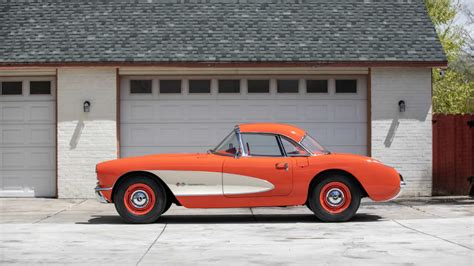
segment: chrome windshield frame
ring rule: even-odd
[[[236,135],[240,146],[238,151],[235,157],[237,158],[247,156],[246,151],[244,148],[243,140],[242,138],[242,134],[241,134],[239,125],[237,125],[234,127],[234,131]]]
[[[309,154],[314,155],[318,155],[318,154],[313,152],[309,149],[302,143],[304,139],[308,136],[309,136],[309,135],[305,133],[304,137],[297,143],[306,150]],[[323,154],[330,154],[332,153],[328,150],[324,150],[327,151],[322,153]],[[318,140],[316,140],[313,138],[316,142]],[[318,145],[322,146],[325,149],[321,144]]]

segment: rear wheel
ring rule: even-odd
[[[351,178],[343,174],[335,173],[331,173],[320,178],[320,181],[313,185],[309,192],[308,206],[320,220],[328,222],[342,222],[350,220],[356,213],[359,207],[361,198],[361,192],[357,183]]]
[[[151,223],[156,221],[161,215],[164,212],[167,205],[167,198],[166,191],[161,184],[153,179],[152,177],[138,175],[129,178],[119,184],[119,186],[114,196],[114,202],[117,211],[124,220],[128,223]]]

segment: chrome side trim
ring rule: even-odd
[[[111,187],[106,188],[102,188],[98,186],[95,188],[95,191],[106,191],[114,189]]]

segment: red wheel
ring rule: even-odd
[[[338,182],[331,182],[324,185],[321,190],[320,195],[320,203],[323,208],[328,212],[334,214],[340,213],[346,210],[349,206],[351,202],[351,193],[348,187],[344,183]]]
[[[127,210],[131,213],[135,215],[145,215],[150,212],[153,208],[155,204],[156,200],[155,194],[152,188],[146,184],[140,183],[135,183],[128,187],[125,192],[124,196],[123,201]]]
[[[117,185],[117,189],[114,193],[114,203],[117,211],[124,220],[129,223],[151,223],[156,221],[162,214],[169,203],[166,191],[162,185],[153,176],[145,174],[139,174],[129,177]]]
[[[350,220],[356,213],[359,207],[362,195],[360,186],[355,179],[347,174],[336,172],[328,173],[318,177],[316,177],[318,181],[313,183],[309,191],[307,206],[311,209],[320,220],[330,222],[341,222]]]

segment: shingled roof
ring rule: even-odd
[[[444,62],[446,58],[422,0],[339,0],[335,1],[309,0],[175,0],[125,1],[110,0],[94,1],[28,1],[14,2],[0,0],[0,65],[35,63],[101,62],[381,62]]]

